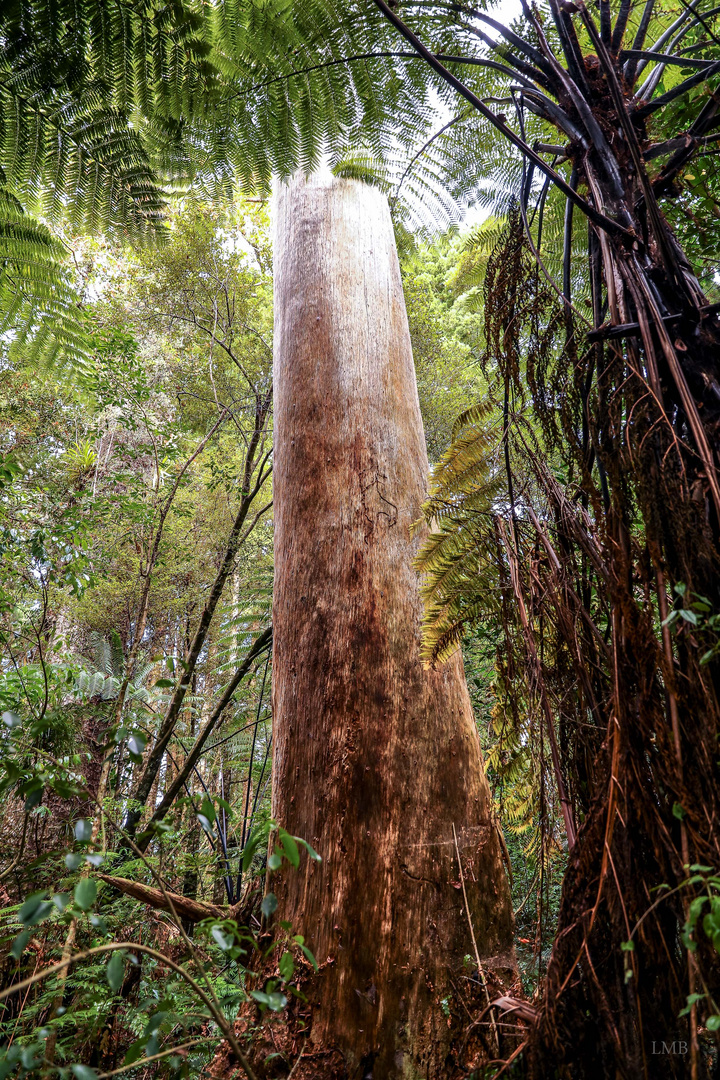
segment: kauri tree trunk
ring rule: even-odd
[[[413,561],[419,540],[411,532],[426,494],[428,466],[400,275],[388,205],[377,188],[319,174],[282,186],[278,197],[275,250],[275,563],[273,685],[274,732],[273,815],[283,828],[308,840],[323,857],[320,865],[307,860],[272,886],[279,899],[278,918],[291,920],[321,964],[320,976],[307,991],[312,1008],[311,1032],[303,1057],[315,1076],[442,1079],[464,1074],[482,1035],[492,1051],[492,1029],[470,1024],[461,997],[476,1016],[487,1000],[475,961],[464,962],[473,950],[453,836],[456,829],[470,914],[490,995],[514,971],[510,896],[460,655],[436,670],[426,670],[420,658],[421,601]]]

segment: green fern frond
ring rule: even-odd
[[[354,179],[378,188],[384,193],[388,193],[391,188],[391,183],[388,177],[386,165],[369,154],[355,153],[344,157],[332,167],[331,171],[337,177],[345,179]]]

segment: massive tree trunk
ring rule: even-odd
[[[273,693],[274,729],[273,814],[281,826],[310,842],[323,857],[320,866],[307,860],[272,886],[279,898],[278,918],[291,920],[318,958],[322,975],[307,991],[312,1005],[311,1035],[304,1056],[314,1076],[451,1078],[463,1055],[467,1064],[479,1031],[492,1047],[492,1030],[481,1026],[466,1037],[469,1022],[461,997],[471,1006],[487,999],[464,959],[474,951],[452,832],[457,834],[469,911],[489,992],[513,972],[512,915],[505,871],[460,655],[436,670],[424,669],[420,656],[421,601],[412,561],[419,542],[411,531],[426,493],[428,465],[397,257],[387,202],[377,188],[318,174],[307,181],[297,178],[279,192],[275,249],[275,563]]]

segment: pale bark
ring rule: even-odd
[[[279,899],[278,917],[291,920],[323,966],[316,985],[307,991],[314,1007],[306,1058],[323,1077],[323,1049],[338,1048],[350,1076],[433,1080],[453,1076],[468,1023],[456,989],[469,986],[463,960],[473,950],[453,842],[453,824],[457,830],[468,902],[483,971],[495,986],[505,984],[514,967],[509,891],[460,654],[436,670],[425,670],[419,656],[422,606],[413,560],[420,539],[411,532],[426,494],[428,466],[399,269],[388,205],[380,192],[366,184],[318,175],[283,186],[278,193],[275,252],[275,562],[273,682],[273,813],[281,826],[309,841],[324,858],[320,866],[307,860],[271,884]]]

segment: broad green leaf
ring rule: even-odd
[[[32,1044],[22,1048],[20,1056],[21,1064],[25,1070],[30,1071],[35,1068],[38,1058],[38,1052],[41,1047],[37,1044]]]
[[[269,823],[254,828],[249,837],[243,850],[242,865],[243,872],[247,871],[260,845],[267,837],[268,833]]]
[[[11,955],[17,960],[19,960],[32,936],[32,931],[28,930],[25,930],[18,935],[14,940],[10,951]]]
[[[25,812],[28,813],[41,803],[44,789],[44,785],[41,780],[36,780],[24,790],[27,792],[24,807]]]
[[[71,1066],[72,1071],[77,1079],[78,1080],[97,1080],[98,1074],[94,1068],[78,1063]]]
[[[85,877],[80,880],[76,886],[74,892],[75,903],[84,911],[90,910],[96,901],[97,893],[97,885],[94,879],[89,877]]]
[[[125,1055],[124,1061],[124,1065],[130,1065],[140,1058],[144,1056],[144,1039],[138,1039],[130,1045]]]
[[[280,828],[279,833],[280,842],[288,860],[294,868],[299,867],[300,856],[298,848],[294,838],[284,830]]]
[[[277,909],[278,903],[277,899],[274,893],[270,892],[263,899],[261,905],[261,910],[264,917],[269,918],[275,911]]]
[[[678,1015],[680,1017],[687,1016],[690,1012],[692,1007],[707,996],[705,994],[693,993],[687,996],[686,1002],[686,1006],[682,1009]]]
[[[92,833],[92,822],[88,819],[79,819],[75,825],[75,835],[78,842],[85,843],[91,839]]]
[[[279,992],[273,992],[268,995],[268,1005],[271,1010],[278,1012],[285,1008],[287,1004],[287,997],[283,994]]]
[[[160,1049],[159,1042],[156,1035],[152,1034],[145,1044],[145,1054],[147,1057],[151,1057],[157,1054]]]
[[[283,980],[287,982],[293,976],[295,969],[294,959],[291,953],[287,951],[281,956],[278,967],[280,975]]]
[[[708,900],[708,896],[695,897],[691,903],[688,910],[688,922],[691,927],[695,925],[701,913],[704,906]]]
[[[121,988],[124,976],[124,958],[121,951],[117,951],[112,954],[106,968],[106,978],[111,989],[116,992]]]
[[[131,754],[141,758],[145,748],[147,740],[143,734],[135,731],[128,738],[128,747]]]
[[[294,837],[295,840],[305,848],[310,858],[314,861],[321,862],[322,858],[307,841],[299,837]]]
[[[218,945],[223,951],[228,951],[234,946],[234,935],[224,932],[220,926],[213,926],[211,929],[211,935]]]
[[[251,863],[257,849],[258,843],[257,839],[251,838],[247,843],[243,849],[242,864],[242,868],[243,872],[247,871]]]
[[[280,1011],[286,1006],[287,1002],[286,996],[278,992],[265,993],[261,991],[251,991],[250,996],[262,1006],[268,1008],[272,1011]]]
[[[18,914],[18,919],[24,925],[29,926],[33,926],[44,920],[50,913],[53,907],[52,903],[48,903],[45,899],[47,895],[46,890],[32,895],[21,905]]]
[[[167,1019],[170,1015],[167,1010],[161,1008],[149,1017],[147,1024],[145,1035],[148,1036],[156,1032]]]
[[[317,961],[314,955],[308,947],[304,945],[300,945],[301,950],[313,967],[316,972],[319,971],[319,966]]]

